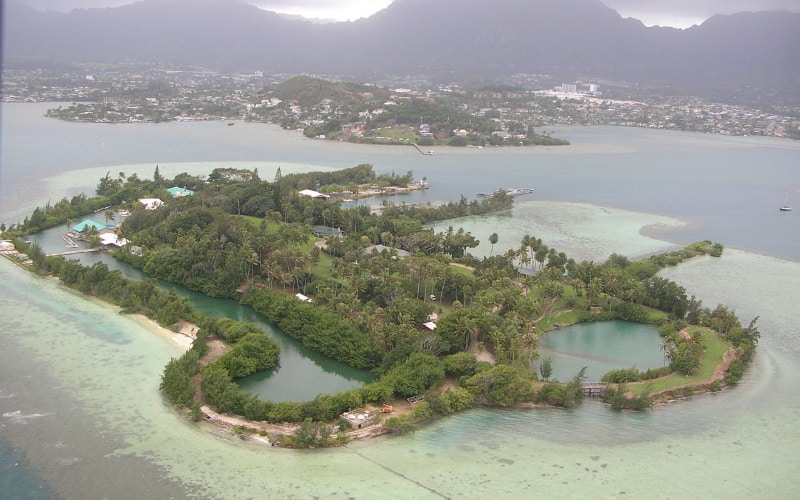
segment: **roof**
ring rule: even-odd
[[[98,231],[107,227],[103,224],[98,223],[90,219],[86,219],[72,226],[72,230],[79,232],[83,232],[90,228],[93,228]]]
[[[305,189],[300,191],[299,192],[300,195],[307,196],[313,198],[318,198],[325,199],[330,198],[330,196],[313,190],[307,189]]]
[[[194,191],[179,187],[175,186],[167,189],[168,192],[174,197],[192,196],[194,193]]]
[[[312,233],[316,236],[323,238],[327,238],[333,236],[339,238],[343,237],[344,233],[341,229],[324,226],[316,225],[312,227]]]
[[[146,210],[153,210],[163,205],[164,203],[163,201],[157,198],[143,198],[138,200],[138,201],[144,205]]]
[[[119,238],[116,234],[112,233],[100,234],[100,242],[104,245],[114,245],[118,247],[124,246],[129,242],[124,238]]]
[[[412,253],[402,249],[384,246],[384,245],[379,244],[371,246],[365,248],[364,251],[366,254],[370,254],[374,251],[378,253],[382,253],[385,250],[389,252],[389,253],[394,252],[398,258],[403,258],[408,257],[413,255]]]

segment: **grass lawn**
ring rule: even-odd
[[[577,311],[568,311],[552,316],[548,316],[537,322],[537,326],[541,334],[555,329],[554,325],[557,324],[564,326],[576,324],[580,318],[580,313]]]
[[[259,229],[264,222],[265,219],[260,217],[246,216],[239,216],[249,224],[252,228]],[[268,222],[266,228],[268,234],[276,234],[283,223],[277,222]]]
[[[323,252],[320,252],[319,259],[315,264],[313,268],[313,273],[317,276],[322,279],[331,279],[331,270],[333,262],[333,258],[329,255]]]
[[[629,384],[628,387],[632,393],[638,395],[642,393],[646,385],[649,384],[650,392],[655,393],[669,388],[700,381],[705,380],[713,376],[715,368],[723,359],[723,355],[731,346],[720,338],[718,334],[706,331],[698,327],[692,327],[688,332],[700,331],[703,343],[706,349],[700,366],[696,374],[689,376],[677,373],[656,380]]]
[[[402,139],[410,143],[416,142],[416,135],[415,131],[406,126],[399,127],[385,127],[372,131],[377,136],[385,137],[395,139]]]

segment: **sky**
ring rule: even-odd
[[[715,14],[730,14],[749,11],[784,10],[800,13],[800,0],[600,0],[623,17],[632,17],[640,20],[646,25],[651,26],[655,25],[685,28],[698,24]],[[266,10],[312,18],[346,21],[350,21],[369,16],[391,4],[393,0],[245,0]],[[134,0],[16,0],[41,10],[55,10],[64,12],[76,8],[115,7],[123,4],[134,3]]]

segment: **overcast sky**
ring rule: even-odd
[[[683,28],[700,23],[714,14],[729,14],[746,11],[787,10],[800,13],[800,0],[600,0],[610,7],[615,9],[624,17],[632,17],[640,20],[648,26],[657,25]],[[312,18],[344,20],[353,20],[371,15],[389,5],[393,0],[245,0],[268,10]],[[74,8],[111,7],[134,2],[134,0],[16,0],[42,10],[68,11]]]

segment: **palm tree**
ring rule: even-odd
[[[664,366],[667,366],[667,360],[670,356],[671,350],[671,344],[670,340],[666,337],[664,337],[663,342],[659,345],[659,349],[663,352],[664,358]]]
[[[499,237],[497,233],[492,233],[489,237],[489,241],[491,244],[490,257],[492,256],[493,250],[494,245],[499,241]]]

